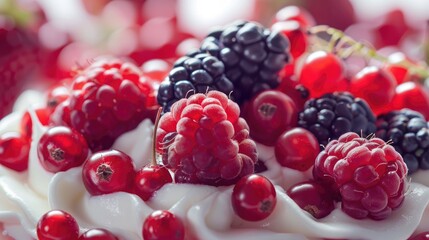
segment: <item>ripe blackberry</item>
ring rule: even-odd
[[[423,115],[415,111],[408,109],[402,109],[389,112],[381,115],[377,118],[376,125],[377,127],[376,136],[386,141],[392,141],[391,145],[402,155],[410,173],[416,172],[419,168],[424,169],[429,169],[429,127]]]
[[[162,154],[162,163],[175,173],[175,182],[182,183],[198,183],[216,186],[225,185],[230,185],[236,182],[242,177],[254,172],[254,166],[257,159],[256,144],[249,136],[249,128],[245,120],[239,116],[240,112],[238,105],[227,97],[224,93],[217,91],[210,91],[206,95],[201,93],[192,95],[187,99],[182,99],[173,104],[170,112],[165,113],[160,119],[156,139],[158,153]]]
[[[321,145],[325,146],[331,140],[336,139],[343,134],[349,132],[354,132],[366,136],[376,132],[375,122],[376,118],[366,102],[362,99],[356,98],[348,92],[336,92],[334,93],[328,93],[319,98],[310,99],[305,103],[304,110],[300,112],[299,116],[298,125],[312,132],[316,137]]]
[[[175,63],[167,78],[161,83],[158,90],[157,101],[163,108],[164,112],[168,112],[173,103],[181,99],[196,93],[205,93],[210,90],[218,90],[228,95],[233,91],[233,83],[224,75],[225,68],[223,63],[217,58],[206,53],[196,52],[178,59]]]
[[[336,198],[341,201],[342,210],[351,217],[359,219],[368,218],[379,220],[387,218],[393,210],[397,209],[403,202],[407,188],[406,181],[407,168],[400,154],[391,146],[381,139],[376,137],[368,139],[360,137],[355,133],[350,132],[340,136],[338,140],[331,141],[316,159],[313,171],[314,180],[321,182],[333,192],[337,193]]]
[[[147,117],[152,119],[157,107],[152,85],[143,79],[141,71],[137,66],[130,62],[126,62],[122,60],[113,58],[101,58],[96,60],[73,79],[71,94],[67,99],[56,107],[50,119],[51,124],[56,125],[65,125],[75,129],[79,132],[83,134],[90,148],[94,151],[106,149],[110,148],[118,136],[137,127],[140,122]]]
[[[211,32],[203,41],[200,50],[218,57],[225,65],[226,76],[233,82],[234,90],[231,97],[240,104],[249,99],[256,94],[264,90],[276,88],[280,82],[278,73],[289,60],[290,56],[289,49],[289,40],[280,32],[276,31],[272,31],[254,22],[243,21],[233,24],[222,29]]]

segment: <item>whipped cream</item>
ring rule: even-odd
[[[99,227],[108,229],[121,238],[133,240],[142,239],[142,226],[145,218],[156,209],[170,210],[185,221],[187,239],[261,239],[265,238],[298,240],[307,239],[335,238],[358,239],[406,239],[415,232],[423,231],[429,229],[429,211],[427,207],[429,200],[429,188],[419,183],[410,183],[403,205],[392,213],[390,217],[382,221],[364,220],[353,219],[342,212],[339,205],[329,216],[318,220],[299,208],[285,192],[291,185],[311,178],[311,169],[305,172],[297,171],[280,166],[275,159],[273,148],[261,145],[257,146],[260,158],[269,169],[261,174],[271,179],[275,185],[278,199],[273,214],[261,221],[251,222],[240,219],[234,212],[231,205],[231,197],[233,186],[218,187],[190,184],[168,184],[155,193],[150,200],[145,202],[134,194],[119,192],[92,197],[86,190],[82,180],[81,167],[73,168],[67,171],[54,174],[45,171],[39,163],[36,150],[38,140],[46,129],[34,119],[34,113],[31,113],[33,120],[33,138],[31,146],[28,171],[21,174],[0,165],[0,220],[6,228],[3,232],[17,239],[24,240],[37,238],[35,228],[38,220],[43,214],[51,209],[62,209],[73,215],[78,222],[82,232],[90,228]],[[150,163],[153,125],[149,120],[144,120],[137,128],[119,137],[113,147],[130,155],[138,168]],[[28,103],[35,102],[33,94],[27,100],[24,93],[15,112],[0,121],[0,133],[18,130],[21,115]],[[39,95],[38,102],[43,102],[43,96]]]

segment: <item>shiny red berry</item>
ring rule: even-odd
[[[317,182],[313,181],[309,181],[305,182],[299,183],[289,188],[287,192],[288,196],[293,199],[298,206],[309,213],[314,217],[318,219],[325,217],[331,213],[335,209],[333,194],[328,191],[325,187]]]
[[[134,169],[134,164],[131,158],[127,155],[117,150],[104,150],[94,154],[84,163],[82,171],[82,176],[84,184],[88,192],[93,195],[98,195],[122,191],[130,192],[135,174]]]
[[[293,21],[283,21],[274,23],[271,28],[274,31],[278,31],[283,33],[288,39],[290,43],[290,52],[294,60],[298,59],[302,54],[306,51],[308,43],[308,37],[304,28],[298,21],[295,21],[291,20]]]
[[[275,16],[275,22],[288,21],[292,21],[290,20],[296,21],[303,25],[303,26],[310,27],[315,25],[315,21],[311,14],[306,10],[303,8],[296,6],[286,6],[278,11]]]
[[[244,177],[239,180],[234,187],[231,197],[231,202],[235,213],[241,218],[248,221],[259,221],[264,219],[268,217],[273,211],[276,205],[277,200],[275,188],[274,187],[270,180],[261,175],[253,174]]]
[[[411,240],[429,240],[429,231],[425,231],[427,232],[423,232],[416,235],[408,239]]]
[[[166,184],[172,182],[172,178],[170,173],[166,167],[162,166],[147,166],[137,171],[134,181],[134,193],[136,194],[145,201],[151,198],[155,191],[156,191]]]
[[[396,93],[390,105],[389,103],[390,110],[398,110],[404,108],[408,108],[419,112],[425,116],[426,120],[429,120],[429,94],[428,90],[421,85],[417,83],[413,82],[406,82],[397,86],[395,92]]]
[[[275,145],[277,138],[286,130],[296,126],[296,124],[298,113],[294,101],[282,92],[274,90],[267,90],[259,94],[249,102],[247,106],[244,107],[243,111],[243,115],[251,130],[249,135],[256,141],[269,146]]]
[[[119,240],[119,238],[109,231],[105,229],[98,228],[94,228],[88,230],[81,235],[78,240]]]
[[[12,132],[8,132],[0,136],[0,164],[16,171],[23,171],[27,170],[28,166],[28,162],[30,147],[30,143],[29,139],[23,136],[18,133]]]
[[[37,147],[39,160],[42,166],[49,172],[54,172],[65,171],[73,167],[80,166],[86,159],[88,157],[89,149],[83,136],[75,130],[64,126],[59,126],[48,129],[42,136]]]
[[[23,116],[20,123],[21,125],[21,133],[22,133],[24,137],[31,139],[32,135],[32,122],[30,114],[27,110]],[[38,119],[42,125],[47,126],[49,122],[49,118],[52,111],[48,108],[39,108],[35,110],[36,115]]]
[[[317,51],[308,55],[303,64],[299,75],[299,79],[300,83],[304,85],[310,92],[311,97],[319,97],[326,93],[331,93],[337,90],[338,85],[343,81],[344,77],[344,65],[341,59],[337,55],[323,51]]]
[[[314,165],[314,162],[320,150],[319,144],[315,136],[309,131],[303,128],[297,127],[283,133],[277,140],[275,147],[275,153],[276,159],[282,166],[290,168],[301,171],[305,171]]]
[[[77,240],[79,236],[79,227],[75,219],[68,213],[61,210],[51,210],[43,215],[39,221],[37,225],[37,235],[39,240]]]
[[[183,240],[185,235],[185,230],[183,222],[177,216],[170,212],[166,210],[157,210],[147,217],[144,222],[142,232],[144,240]]]

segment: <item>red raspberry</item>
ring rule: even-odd
[[[342,210],[350,216],[358,219],[362,219],[367,217],[375,220],[379,220],[387,218],[393,210],[399,207],[403,201],[406,188],[406,180],[407,168],[401,156],[392,146],[385,143],[382,139],[376,138],[368,139],[359,137],[357,133],[345,133],[337,140],[331,141],[321,153],[317,157],[313,171],[314,178],[330,185],[338,194],[338,196],[342,202]]]
[[[234,184],[243,176],[253,173],[257,155],[255,142],[249,138],[249,128],[245,120],[239,117],[240,113],[239,106],[228,98],[224,93],[217,91],[210,91],[207,95],[201,94],[195,94],[186,99],[182,99],[173,104],[170,112],[163,115],[160,120],[156,138],[157,144],[157,151],[163,155],[163,164],[175,173],[175,181],[183,183],[199,183],[217,186]]]
[[[104,58],[97,60],[75,77],[73,81],[72,92],[69,98],[56,107],[55,111],[51,117],[51,121],[56,125],[67,125],[77,130],[83,134],[92,150],[95,151],[109,148],[117,137],[123,133],[133,129],[145,118],[153,118],[156,107],[155,93],[152,85],[143,80],[142,73],[140,69],[132,63],[123,61],[118,59]]]

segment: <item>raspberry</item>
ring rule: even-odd
[[[429,169],[429,127],[423,115],[415,111],[408,109],[401,109],[403,110],[393,111],[380,115],[377,119],[376,123],[377,129],[376,136],[386,141],[392,141],[391,145],[402,155],[404,160],[407,165],[410,174],[418,170],[419,168],[424,169]]]
[[[181,183],[199,183],[217,186],[234,184],[243,176],[253,173],[257,155],[255,142],[249,138],[249,128],[245,120],[239,117],[240,113],[238,105],[234,102],[228,99],[226,95],[218,91],[209,91],[207,95],[199,93],[191,96],[187,99],[182,99],[172,105],[171,112],[165,113],[160,119],[156,137],[157,152],[163,155],[163,164],[175,173],[175,181]]]
[[[209,90],[218,90],[223,92],[226,94],[230,94],[233,90],[233,83],[225,76],[224,72],[225,68],[223,63],[215,57],[205,53],[197,52],[181,58],[176,61],[173,68],[170,72],[168,77],[159,86],[157,98],[158,102],[163,108],[164,112],[168,112],[173,103],[179,100],[195,93],[205,93]]]
[[[200,50],[209,53],[219,58],[225,65],[226,76],[231,80],[234,86],[234,90],[232,94],[233,99],[240,104],[251,98],[258,93],[264,90],[276,88],[280,82],[278,74],[279,72],[289,60],[290,56],[288,39],[279,31],[272,31],[254,22],[240,21],[220,30],[212,31],[203,41]]]
[[[338,137],[347,132],[353,132],[367,136],[368,135],[374,133],[376,129],[375,124],[376,118],[366,102],[362,99],[356,98],[348,92],[337,92],[325,94],[321,97],[308,100],[305,104],[304,109],[299,115],[298,125],[308,130],[313,133],[321,144],[325,146],[329,140],[338,139]]]
[[[339,195],[337,196],[342,203],[342,210],[353,218],[362,219],[367,217],[375,220],[379,220],[387,218],[393,210],[399,207],[403,201],[406,189],[406,181],[407,167],[401,156],[392,146],[387,144],[381,139],[375,137],[369,140],[365,138],[361,138],[358,134],[349,132],[343,135],[337,140],[331,141],[321,153],[317,157],[313,171],[314,178],[326,185]]]
[[[82,133],[93,151],[107,149],[112,146],[115,139],[123,133],[133,129],[145,118],[152,118],[153,109],[156,108],[154,92],[152,85],[142,80],[142,74],[139,68],[132,63],[123,61],[118,59],[104,58],[97,59],[73,79],[72,92],[67,100],[58,105],[51,117],[51,122],[55,125],[66,125]]]

